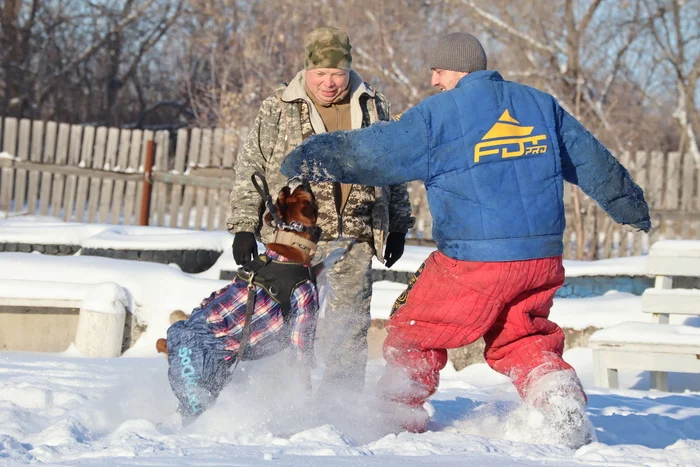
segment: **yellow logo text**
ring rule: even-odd
[[[534,128],[533,126],[521,126],[519,122],[512,117],[507,109],[506,109],[499,119],[475,147],[474,152],[474,162],[477,163],[484,157],[494,155],[500,155],[501,158],[510,158],[517,157],[528,154],[539,154],[544,153],[547,149],[547,144],[540,144],[547,139],[545,134],[530,136]]]

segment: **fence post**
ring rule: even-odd
[[[140,216],[139,223],[140,226],[147,226],[149,223],[151,194],[153,185],[151,175],[155,151],[155,145],[153,140],[147,140],[146,155],[144,163],[144,179],[142,195]]]

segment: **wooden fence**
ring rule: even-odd
[[[155,157],[150,179],[152,186],[148,225],[210,230],[225,229],[235,165],[234,134],[220,129],[181,129],[175,135],[164,131],[148,131],[86,126],[7,118],[2,121],[0,148],[10,157],[0,158],[0,211],[12,216],[24,214],[56,216],[66,221],[136,225],[141,217],[141,198],[146,183],[144,175],[147,141],[155,141]],[[566,184],[567,220],[565,258],[575,258],[577,242],[581,243],[588,259],[644,254],[651,243],[661,238],[700,238],[700,191],[698,187],[698,169],[689,154],[649,152],[633,152],[620,154],[620,160],[643,188],[652,211],[654,229],[650,235],[630,232],[612,222],[605,213],[582,195],[578,204],[573,203],[572,186]],[[411,184],[411,195],[418,226],[411,236],[430,242],[431,221],[422,184]],[[580,220],[572,214],[577,210],[582,213]]]
[[[583,196],[580,208],[572,202],[572,191],[579,189],[565,183],[565,200],[569,201],[567,205],[567,228],[565,232],[565,258],[575,258],[576,235],[574,232],[576,227],[575,210],[584,211],[582,228],[587,254],[584,259],[613,257],[645,254],[652,243],[660,239],[700,239],[700,191],[698,187],[698,167],[690,154],[653,152],[640,152],[624,152],[619,157],[620,162],[628,169],[636,183],[642,187],[651,212],[652,230],[649,235],[639,232],[630,232],[628,228],[616,224],[598,207]]]
[[[165,131],[147,131],[73,125],[6,118],[3,123],[1,149],[14,158],[0,158],[0,210],[15,216],[24,213],[59,217],[66,221],[134,225],[141,217],[141,199],[145,184],[144,167],[148,140],[155,141],[155,161],[150,177],[153,185],[150,201],[149,225],[213,230],[224,229],[229,207],[229,195],[233,181],[234,153],[227,143],[231,135],[220,129],[198,129],[178,131],[172,148],[171,135]]]

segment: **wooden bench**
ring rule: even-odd
[[[115,283],[85,284],[61,282],[10,280],[0,280],[0,349],[11,350],[27,350],[57,352],[64,351],[72,342],[83,355],[91,357],[115,357],[121,355],[126,313],[128,306],[125,302],[126,292]]]
[[[670,324],[670,315],[691,316],[700,316],[700,289],[672,289],[673,277],[700,277],[700,241],[666,240],[655,243],[650,250],[647,263],[647,271],[655,277],[655,287],[644,291],[642,297],[642,311],[651,315],[651,322],[626,322],[597,331],[590,338],[589,345],[593,350],[594,376],[595,384],[600,387],[619,388],[618,370],[650,370],[650,388],[668,392],[668,372],[700,373],[700,328],[681,324]]]

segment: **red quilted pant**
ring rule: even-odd
[[[495,370],[510,377],[522,397],[527,396],[529,386],[544,375],[554,371],[573,369],[562,358],[564,343],[564,333],[556,324],[548,319],[555,292],[564,283],[564,270],[561,257],[505,262],[475,262],[454,260],[436,251],[426,261],[417,281],[409,285],[408,295],[400,297],[395,306],[395,313],[387,324],[388,335],[384,344],[384,357],[388,365],[378,387],[380,394],[390,400],[418,408],[436,390],[439,382],[439,372],[447,363],[447,349],[465,346],[484,336],[486,362]]]

